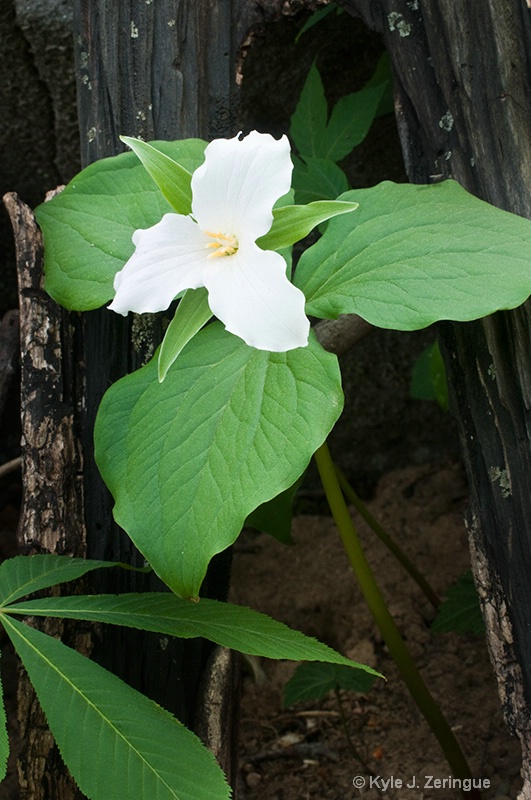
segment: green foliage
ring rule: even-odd
[[[443,410],[447,411],[449,406],[448,389],[444,363],[438,342],[436,341],[423,350],[414,365],[410,387],[411,396],[417,399],[436,401]]]
[[[313,453],[319,449],[343,409],[338,361],[311,337],[309,346],[278,354],[253,349],[215,323],[203,327],[211,315],[205,289],[185,293],[157,356],[140,370],[118,381],[104,396],[95,428],[96,461],[115,501],[114,515],[158,574],[179,597],[171,594],[48,598],[16,603],[21,597],[111,564],[45,556],[6,562],[0,569],[1,619],[31,677],[65,760],[84,794],[95,800],[120,800],[141,794],[156,800],[228,797],[228,788],[218,767],[196,738],[173,717],[88,660],[54,640],[18,622],[12,615],[55,616],[129,626],[184,638],[202,636],[249,654],[327,662],[301,666],[286,688],[286,703],[321,697],[332,689],[367,691],[376,673],[253,611],[207,600],[191,604],[186,598],[197,598],[210,559],[234,541],[245,521],[288,542],[293,492]],[[337,165],[366,135],[376,115],[389,111],[389,68],[384,57],[363,89],[341,99],[329,113],[321,78],[314,64],[292,119],[291,134],[297,148],[292,191],[276,204],[272,229],[257,242],[262,247],[281,251],[289,264],[291,245],[327,219],[324,236],[301,256],[294,281],[306,295],[308,315],[329,319],[353,312],[382,328],[413,330],[443,319],[467,320],[521,304],[530,294],[529,254],[531,223],[482,203],[451,181],[433,186],[383,185],[349,192],[346,177]],[[114,277],[133,253],[132,232],[155,225],[169,210],[187,214],[191,207],[191,173],[203,162],[205,143],[198,140],[151,144],[123,138],[136,152],[101,161],[84,170],[59,196],[35,211],[44,234],[47,291],[69,309],[90,310],[112,298]],[[433,630],[472,629],[479,624],[469,580],[450,590]],[[443,402],[445,387],[440,352],[433,348],[418,368],[429,372],[429,392]],[[0,711],[0,768],[7,750],[4,710]],[[414,667],[397,633],[403,660],[412,676]],[[428,694],[427,719],[441,717]]]
[[[320,317],[336,318],[341,314],[356,313],[376,326],[401,330],[419,329],[442,319],[471,320],[501,309],[512,308],[524,302],[530,292],[529,252],[531,243],[531,224],[528,220],[495,208],[472,196],[452,180],[434,185],[406,185],[384,182],[373,188],[347,192],[341,199],[358,200],[361,205],[355,215],[337,218],[329,222],[322,238],[301,256],[294,280],[307,296],[307,313]]]
[[[162,384],[158,384],[156,359],[113,385],[103,398],[95,428],[96,458],[100,471],[115,499],[115,519],[125,529],[160,577],[178,594],[188,598],[197,596],[210,559],[236,539],[249,513],[293,484],[305,469],[315,449],[323,442],[342,410],[342,397],[337,359],[312,338],[309,346],[280,354],[254,350],[215,323],[201,330],[186,346]]]
[[[202,287],[195,290],[186,290],[177,307],[176,312],[165,333],[158,355],[158,378],[160,382],[164,380],[169,369],[186,345],[212,316],[208,301],[208,291]]]
[[[161,800],[203,800],[206,796],[216,800],[229,799],[230,791],[223,774],[211,753],[203,746],[198,738],[162,708],[93,662],[49,636],[4,615],[3,624],[31,680],[63,758],[82,792],[91,800],[127,800],[140,796]]]
[[[302,482],[302,475],[293,485],[269,501],[261,505],[250,514],[245,523],[245,527],[252,527],[259,531],[268,533],[283,544],[290,545],[294,543],[291,535],[292,521],[292,511],[293,503],[296,493]]]
[[[286,684],[284,688],[283,705],[287,707],[301,701],[322,699],[331,691],[340,689],[365,693],[372,687],[376,676],[365,669],[361,670],[353,670],[337,664],[313,662],[300,664],[292,677]]]
[[[191,184],[191,173],[180,164],[151,144],[138,139],[122,136],[121,140],[130,147],[140,160],[142,164],[167,201],[177,213],[185,215],[191,212],[192,197]]]
[[[31,557],[19,556],[4,561],[0,566],[0,602],[2,606],[12,603],[22,597],[65,582],[73,581],[95,569],[119,567],[126,569],[135,569],[121,563],[73,558],[48,554],[39,554]],[[144,569],[135,571],[145,571]]]
[[[273,210],[274,219],[273,224],[269,232],[257,240],[257,244],[263,249],[278,250],[288,247],[308,235],[315,226],[334,217],[349,213],[357,209],[359,204],[332,200],[311,202],[307,205],[289,205]]]
[[[333,199],[347,191],[349,187],[345,173],[332,161],[325,159],[305,156],[304,162],[293,155],[292,159],[295,167],[293,174],[293,183],[297,203],[308,203],[323,199]]]
[[[53,597],[27,601],[10,606],[3,611],[10,614],[52,617],[90,621],[118,625],[151,631],[184,639],[202,637],[221,645],[249,655],[260,656],[274,659],[315,660],[343,665],[349,669],[356,668],[376,677],[378,673],[339,654],[327,646],[260,613],[248,608],[203,598],[198,602],[190,602],[169,593],[131,593],[123,595],[108,595],[60,597]]]
[[[43,233],[45,252],[46,291],[59,303],[69,309],[89,310],[102,306],[112,298],[114,277],[133,253],[132,233],[137,229],[149,227],[159,222],[163,214],[174,211],[135,154],[125,153],[118,156],[101,160],[89,166],[76,176],[60,194],[50,201],[42,204],[34,212]],[[180,164],[187,171],[194,171],[202,162],[206,143],[200,140],[191,139],[174,142],[151,142],[152,146]]]
[[[93,662],[54,639],[15,620],[14,615],[53,617],[119,625],[185,638],[206,637],[219,644],[250,654],[275,658],[310,659],[337,663],[355,671],[366,670],[376,677],[378,673],[344,657],[317,641],[250,609],[205,599],[193,604],[168,593],[58,597],[49,597],[13,603],[25,594],[82,576],[91,570],[112,566],[109,562],[92,561],[49,555],[17,557],[4,562],[0,569],[0,592],[4,600],[0,608],[0,619],[29,675],[65,762],[81,790],[91,800],[126,800],[139,794],[159,800],[201,800],[205,797],[220,800],[230,797],[224,776],[211,754],[192,733],[166,711]],[[0,773],[7,760],[8,748],[4,705],[0,702]]]
[[[299,153],[305,161],[307,157],[339,162],[363,141],[374,119],[385,88],[385,82],[374,85],[370,84],[358,91],[342,98],[336,103],[329,117],[327,103],[322,82],[315,63],[310,71],[295,111],[291,119],[290,134]]]
[[[469,633],[480,635],[484,633],[485,628],[478,597],[470,569],[460,577],[455,585],[450,587],[435,619],[432,624],[432,630],[440,633],[445,632],[454,632],[462,634]]]

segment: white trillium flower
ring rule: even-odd
[[[206,146],[204,163],[192,175],[192,213],[188,216],[169,212],[154,227],[134,232],[135,252],[114,279],[115,297],[109,308],[121,314],[165,311],[179,293],[186,289],[207,288],[210,311],[225,324],[226,329],[257,349],[280,352],[308,345],[309,322],[304,312],[305,296],[287,278],[285,261],[279,253],[260,249],[255,241],[268,232],[273,222],[272,208],[276,201],[290,190],[292,166],[288,138],[284,136],[278,141],[268,134],[252,132],[242,140],[238,138],[215,140]]]

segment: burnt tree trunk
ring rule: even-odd
[[[395,77],[395,108],[408,175],[413,183],[426,183],[452,177],[477,196],[501,208],[531,219],[531,10],[525,0],[473,2],[466,0],[422,0],[398,3],[387,0],[339,0],[344,7],[382,35],[392,61]],[[491,656],[508,725],[521,738],[524,785],[520,798],[531,799],[531,629],[528,622],[531,603],[531,307],[529,303],[516,310],[469,324],[443,324],[440,330],[471,492],[469,526],[474,575],[481,596]]]
[[[65,313],[49,300],[42,289],[42,242],[30,211],[13,196],[8,201],[17,241],[20,279],[24,434],[23,461],[25,484],[21,537],[26,552],[44,551],[135,563],[142,562],[127,536],[112,522],[112,501],[94,464],[92,438],[95,415],[102,395],[111,384],[149,358],[160,338],[160,319],[147,316],[126,320],[103,309],[83,315]],[[74,1],[74,19],[80,136],[83,167],[98,158],[114,155],[124,149],[118,137],[122,134],[150,139],[210,138],[235,135],[237,107],[237,64],[240,48],[250,27],[279,12],[280,4],[225,0],[171,0],[115,2],[111,0]],[[158,636],[114,628],[98,630],[98,634],[84,630],[81,643],[75,631],[56,624],[53,633],[91,653],[102,664],[179,716],[188,725],[196,724],[230,776],[234,767],[231,716],[235,692],[230,656],[198,642],[161,642]],[[81,797],[60,760],[28,682],[21,682],[21,724],[24,739],[19,764],[22,800],[70,800]],[[165,588],[155,579],[116,571],[93,581],[91,591],[126,592]],[[220,559],[208,576],[209,596],[224,597],[228,586],[228,564]],[[225,693],[230,699],[218,704],[215,694]]]

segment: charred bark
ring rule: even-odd
[[[23,499],[18,531],[20,552],[27,555],[44,552],[81,557],[85,554],[85,530],[83,521],[82,464],[81,452],[74,428],[76,377],[72,371],[65,369],[71,347],[72,327],[70,317],[49,298],[43,289],[42,260],[42,239],[31,210],[11,193],[3,198],[11,219],[15,237],[20,311],[22,457]],[[21,671],[18,688],[18,713],[20,728],[19,778],[21,798],[53,797],[62,800],[82,797],[65,769],[27,676]],[[59,636],[68,644],[85,653],[90,652],[90,640],[84,626],[65,625],[55,620],[49,620],[37,626],[51,635]]]
[[[341,5],[381,33],[393,64],[395,79],[395,107],[408,175],[413,182],[426,183],[452,177],[474,194],[503,209],[531,218],[531,11],[526,1],[470,3],[465,0],[430,0],[397,4],[388,0],[341,0]],[[528,617],[531,600],[531,493],[529,489],[531,461],[531,307],[528,303],[517,310],[467,324],[443,324],[441,330],[454,408],[457,417],[470,487],[469,529],[475,579],[482,599],[491,656],[509,727],[520,737],[523,753],[524,799],[531,798],[531,636]]]

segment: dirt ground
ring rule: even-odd
[[[350,751],[333,692],[324,701],[306,702],[283,710],[281,700],[283,687],[295,668],[293,663],[262,660],[259,680],[250,673],[244,679],[240,736],[241,746],[239,800],[304,800],[308,798],[339,800],[362,797],[366,800],[447,800],[460,797],[459,790],[435,782],[452,776],[441,750],[400,679],[356,585],[332,520],[324,516],[300,516],[294,520],[295,547],[287,548],[265,535],[248,532],[236,544],[232,601],[251,606],[320,639],[354,659],[373,666],[386,676],[368,694],[342,693],[352,740],[365,765],[361,765]],[[514,800],[521,785],[519,745],[505,727],[492,671],[483,637],[431,633],[429,626],[434,614],[431,606],[396,561],[364,524],[359,525],[366,552],[391,610],[425,680],[458,737],[468,759],[474,778],[484,781],[483,799]],[[467,485],[459,463],[401,469],[384,477],[369,507],[441,594],[469,567],[467,536],[463,521]],[[404,787],[416,781],[415,789]]]

